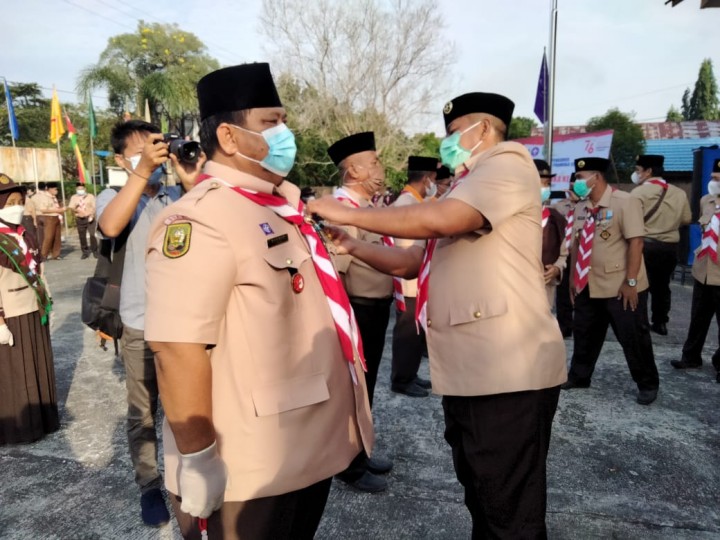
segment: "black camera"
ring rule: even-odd
[[[197,162],[201,153],[201,148],[199,143],[195,141],[188,141],[183,139],[179,134],[167,133],[163,135],[163,141],[169,146],[168,151],[176,156],[179,161],[192,164]]]

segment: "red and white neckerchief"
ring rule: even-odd
[[[580,293],[588,283],[593,241],[595,230],[595,217],[599,210],[599,206],[593,209],[586,207],[586,220],[582,230],[573,277],[573,283],[576,294]]]
[[[568,251],[571,249],[573,232],[574,216],[575,207],[573,204],[566,215],[565,240],[565,246]]]
[[[548,207],[544,206],[542,209],[542,218],[541,225],[543,229],[545,228],[548,222],[550,215],[550,210]]]
[[[402,312],[406,311],[406,306],[402,288],[402,280],[398,277],[393,277],[393,293],[396,306],[397,309]],[[354,200],[350,194],[342,186],[333,193],[335,198],[340,201],[346,201],[349,203],[355,208],[359,208],[359,203]],[[394,239],[388,236],[382,236],[382,243],[386,246],[393,247],[395,246]]]
[[[661,178],[653,178],[651,179],[646,181],[646,183],[655,185],[660,186],[663,190],[667,190],[668,188],[668,182]]]
[[[417,280],[418,288],[416,303],[416,312],[415,317],[419,332],[421,327],[427,334],[427,306],[429,295],[429,283],[431,262],[438,240],[437,238],[432,238],[428,240],[421,264]],[[461,184],[464,178],[470,173],[467,168],[461,175],[459,175],[449,189],[448,194]]]
[[[6,234],[12,236],[18,244],[22,251],[25,259],[26,264],[33,272],[37,272],[37,262],[30,252],[30,251],[23,237],[25,230],[20,224],[16,230],[6,227],[0,224],[0,233]]]
[[[714,264],[718,262],[718,255],[717,251],[718,243],[718,239],[720,232],[720,211],[716,207],[716,212],[713,216],[703,232],[700,252],[698,253],[697,260],[709,255]]]
[[[289,223],[297,226],[309,245],[314,268],[321,285],[329,306],[337,332],[343,354],[348,363],[353,382],[357,385],[357,377],[353,366],[356,359],[360,361],[364,371],[367,371],[358,325],[347,295],[328,253],[320,237],[312,225],[305,220],[303,216],[304,205],[301,200],[297,209],[293,208],[286,199],[280,196],[255,191],[235,186],[219,178],[213,178],[234,191],[255,203],[269,209]],[[212,177],[202,174],[197,183],[204,181]]]

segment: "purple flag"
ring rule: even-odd
[[[545,52],[544,51],[543,55],[541,68],[538,83],[534,111],[540,122],[544,124],[546,120],[548,79],[548,70]]]

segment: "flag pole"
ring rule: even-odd
[[[96,195],[94,176],[95,165],[94,156],[94,145],[92,135],[90,138],[90,146],[91,168],[91,176],[90,174],[92,188],[93,190],[93,195]]]
[[[556,45],[557,29],[558,7],[557,9],[558,0],[551,0],[552,4],[550,27],[550,54],[548,70],[549,72],[549,89],[547,97],[547,114],[545,130],[545,152],[546,160],[552,169],[553,137],[554,119],[555,80],[556,66]]]
[[[60,148],[60,138],[58,138],[57,143],[58,160],[59,166],[59,171],[61,187],[62,203],[64,209],[66,207],[66,203],[64,185],[64,178],[62,168],[62,160]],[[63,219],[66,239],[69,235],[68,220],[64,211],[63,214]]]

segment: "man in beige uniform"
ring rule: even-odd
[[[56,182],[46,183],[46,190],[39,192],[33,200],[36,204],[38,212],[38,218],[42,224],[43,234],[43,241],[41,247],[41,254],[44,260],[60,259],[61,243],[61,217],[66,209],[60,206],[57,199],[58,190],[58,186]]]
[[[97,259],[97,249],[96,226],[95,216],[96,210],[96,203],[94,195],[87,193],[85,183],[78,183],[76,193],[71,197],[68,207],[75,215],[77,228],[82,252],[81,259],[86,259],[92,254]],[[88,234],[90,240],[90,244],[88,247]]]
[[[444,117],[448,136],[440,145],[442,161],[456,172],[457,183],[446,197],[435,203],[383,209],[350,209],[326,198],[310,202],[309,209],[329,219],[401,238],[430,238],[424,263],[421,248],[397,249],[361,243],[340,234],[336,240],[356,257],[370,261],[378,268],[407,278],[420,274],[418,303],[427,294],[427,334],[433,391],[442,395],[446,426],[445,437],[452,449],[456,473],[465,490],[465,502],[473,518],[473,537],[545,538],[546,459],[560,384],[566,380],[565,350],[563,341],[546,299],[541,260],[541,207],[538,174],[529,154],[522,144],[503,142],[515,104],[498,94],[472,93],[455,98],[444,106]]]
[[[700,368],[702,364],[702,352],[713,314],[716,318],[720,335],[720,260],[718,256],[718,243],[717,239],[720,235],[720,159],[714,160],[710,178],[707,184],[708,193],[701,198],[699,223],[703,231],[702,243],[696,250],[692,270],[694,280],[690,322],[686,340],[683,346],[681,359],[671,361],[671,365],[677,369]],[[716,371],[716,381],[720,384],[720,346],[712,356],[712,364]]]
[[[209,158],[199,184],[157,217],[149,238],[147,261],[147,304],[145,334],[156,354],[159,388],[167,419],[163,432],[166,484],[184,536],[199,538],[197,517],[208,517],[209,538],[312,538],[320,520],[334,474],[342,471],[363,448],[371,452],[374,437],[362,367],[355,348],[343,344],[314,260],[315,242],[308,244],[309,234],[301,217],[299,226],[283,217],[298,208],[300,189],[284,180],[294,161],[296,146],[267,63],[257,63],[224,68],[202,78],[198,84],[202,145]],[[325,251],[323,270],[342,293],[338,278]],[[351,315],[347,298],[343,296],[347,311],[340,321],[347,325]]]
[[[613,190],[604,178],[611,161],[601,158],[588,157],[575,160],[576,179],[573,185],[574,192],[582,199],[575,207],[574,218],[575,239],[571,251],[572,270],[571,293],[574,299],[574,350],[567,382],[562,389],[588,388],[607,333],[608,325],[612,328],[623,349],[630,372],[638,388],[637,402],[647,406],[656,399],[659,385],[658,371],[655,364],[647,315],[647,296],[648,282],[642,255],[644,227],[640,201],[628,193]]]
[[[412,397],[425,397],[429,395],[430,381],[417,377],[419,367],[427,346],[424,331],[417,326],[415,319],[417,288],[417,279],[409,280],[402,279],[402,291],[404,299],[404,310],[399,309],[396,302],[396,318],[393,330],[392,353],[391,390]],[[393,205],[397,207],[420,204],[435,197],[438,191],[435,181],[438,173],[438,159],[429,157],[412,156],[408,157],[408,178],[407,183]],[[395,238],[395,245],[399,247],[409,247],[417,244],[416,240],[401,239]]]
[[[690,224],[691,212],[687,196],[683,190],[670,184],[662,178],[664,171],[664,155],[641,155],[636,158],[635,170],[632,175],[632,182],[639,185],[631,191],[632,195],[640,199],[643,209],[645,228],[645,234],[643,254],[648,276],[651,301],[651,330],[661,335],[667,335],[667,326],[671,305],[671,293],[669,284],[677,263],[680,236],[679,227]]]

